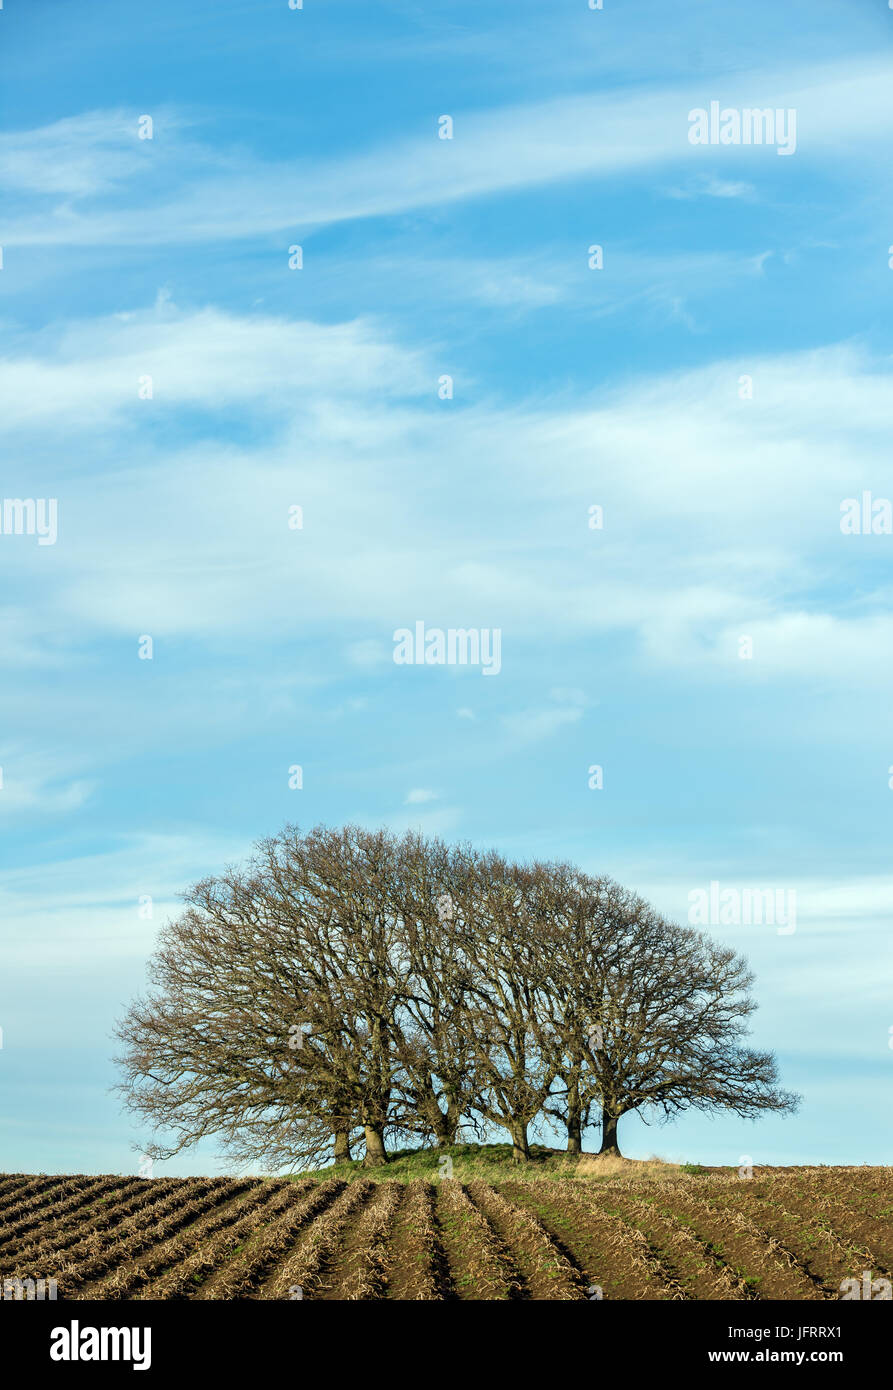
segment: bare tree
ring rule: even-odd
[[[797,1098],[777,1089],[774,1057],[745,1047],[747,1020],[755,1008],[746,961],[700,932],[668,923],[642,900],[608,879],[594,879],[565,864],[513,865],[497,854],[349,826],[301,833],[295,826],[260,844],[248,865],[202,881],[185,894],[186,910],[164,929],[150,967],[151,992],[135,1002],[119,1026],[126,1103],[157,1132],[148,1152],[166,1158],[204,1137],[214,1136],[237,1161],[283,1168],[348,1159],[361,1135],[370,1166],[387,1162],[386,1137],[421,1136],[447,1147],[464,1127],[500,1126],[510,1133],[516,1161],[529,1157],[528,1129],[545,1114],[565,1124],[569,1152],[578,1152],[595,1114],[602,1120],[602,1152],[618,1153],[618,1121],[633,1110],[665,1117],[688,1108],[728,1108],[743,1116],[794,1109]]]
[[[766,1111],[789,1112],[797,1108],[798,1097],[778,1089],[775,1057],[746,1047],[747,1021],[757,1006],[749,991],[754,979],[744,959],[703,933],[668,922],[641,899],[607,880],[576,875],[576,885],[563,869],[565,911],[551,925],[549,988],[544,992],[558,1052],[567,1055],[570,1066],[551,1056],[558,1073],[569,1077],[566,1107],[570,1147],[575,1147],[593,1103],[600,1109],[603,1153],[619,1154],[617,1127],[623,1115],[635,1111],[667,1117],[687,1109],[727,1109],[748,1118]]]
[[[516,1163],[529,1159],[528,1128],[540,1113],[554,1079],[554,1069],[541,1047],[537,1023],[540,999],[546,982],[545,963],[534,926],[539,910],[536,874],[508,863],[495,852],[479,856],[461,894],[461,909],[455,931],[457,945],[470,970],[465,1022],[466,1036],[473,1045],[481,1092],[473,1106],[485,1120],[509,1131]]]
[[[590,898],[581,893],[579,870],[565,863],[535,864],[530,869],[536,883],[535,906],[526,923],[542,963],[542,984],[537,994],[533,1027],[541,1055],[547,1059],[554,1078],[543,1111],[565,1126],[568,1153],[581,1154],[584,1135],[594,1108],[601,1100],[599,1080],[587,1060],[587,1038],[600,1011],[587,983],[592,972],[587,968],[593,954],[603,949],[611,898],[609,880],[599,884],[599,892]]]
[[[121,1086],[128,1107],[151,1125],[159,1137],[146,1149],[162,1159],[212,1135],[240,1162],[263,1154],[263,1134],[279,1135],[277,1154],[284,1167],[327,1154],[349,1156],[349,1134],[355,1123],[355,1095],[347,1083],[350,1073],[351,1039],[340,1030],[319,972],[309,969],[307,920],[297,915],[287,920],[271,915],[264,886],[253,873],[230,869],[219,878],[201,881],[186,894],[187,910],[162,930],[158,950],[148,965],[152,989],[146,998],[136,1000],[116,1030],[125,1050],[118,1060],[125,1076]],[[281,1136],[292,1134],[293,1148],[283,1147]]]
[[[349,826],[339,831],[318,827],[304,836],[292,826],[262,846],[262,883],[266,907],[275,921],[290,922],[297,913],[304,927],[303,973],[311,982],[303,1003],[311,1006],[310,1034],[322,1039],[335,1067],[319,1073],[312,1052],[306,1060],[312,1076],[322,1076],[324,1090],[331,1084],[346,1091],[364,1132],[367,1165],[386,1163],[385,1130],[401,1117],[394,1115],[399,1058],[394,1045],[394,1026],[403,984],[398,918],[395,914],[392,889],[396,872],[396,843],[393,836]]]
[[[400,1064],[399,1088],[404,1098],[408,1127],[433,1138],[439,1147],[452,1145],[481,1091],[476,1041],[466,1025],[472,976],[471,964],[461,949],[461,915],[468,901],[475,860],[469,848],[454,848],[409,832],[399,843],[393,902],[399,922],[403,987],[394,1024],[394,1045]]]

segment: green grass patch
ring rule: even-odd
[[[360,1158],[321,1169],[291,1174],[292,1180],[322,1182],[332,1179],[412,1182],[418,1180],[435,1183],[445,1178],[452,1178],[463,1183],[481,1181],[494,1185],[507,1181],[526,1181],[579,1179],[589,1184],[618,1177],[666,1178],[676,1176],[679,1172],[708,1173],[701,1165],[674,1165],[657,1159],[635,1160],[613,1157],[603,1158],[591,1153],[571,1156],[564,1151],[538,1144],[530,1144],[530,1160],[525,1163],[514,1163],[511,1143],[461,1143],[441,1149],[434,1146],[402,1149],[391,1153],[387,1164],[378,1168],[366,1168]]]

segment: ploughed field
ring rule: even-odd
[[[844,1279],[893,1279],[893,1178],[888,1168],[757,1169],[749,1180],[731,1170],[679,1173],[657,1180],[641,1177],[515,1177],[497,1181],[396,1181],[384,1176],[292,1180],[0,1176],[0,1279],[56,1279],[59,1300],[249,1299],[544,1300],[667,1300],[840,1299]]]

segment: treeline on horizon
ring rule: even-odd
[[[689,1108],[724,1108],[745,1117],[795,1109],[798,1098],[778,1089],[774,1055],[746,1047],[747,1020],[755,1009],[747,961],[705,933],[669,922],[634,892],[563,862],[514,863],[502,855],[421,835],[319,826],[308,832],[290,826],[257,846],[248,864],[198,882],[184,896],[184,913],[163,928],[149,967],[151,987],[118,1024],[125,1104],[157,1134],[145,1151],[161,1160],[213,1135],[233,1161],[277,1171],[350,1159],[362,1143],[366,1165],[386,1164],[389,1145],[417,1142],[447,1147],[469,1133],[480,1139],[507,1131],[517,1162],[528,1160],[531,1129],[560,1126],[570,1154],[581,1152],[587,1131],[600,1129],[601,1152],[618,1154],[618,1123],[629,1112],[666,1118]]]

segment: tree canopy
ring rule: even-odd
[[[641,898],[607,878],[593,877],[566,863],[513,863],[501,855],[410,833],[290,826],[257,846],[247,865],[198,882],[184,895],[185,910],[163,928],[149,968],[150,988],[118,1024],[125,1103],[156,1133],[146,1151],[162,1159],[213,1135],[235,1162],[282,1170],[347,1158],[361,1141],[368,1165],[386,1163],[388,1142],[410,1138],[450,1146],[462,1132],[508,1131],[516,1160],[526,1160],[531,1126],[561,1124],[569,1152],[580,1152],[588,1128],[601,1127],[601,1152],[618,1153],[618,1123],[629,1112],[666,1118],[690,1108],[730,1110],[744,1117],[794,1110],[798,1098],[778,1088],[774,1056],[746,1046],[753,978],[743,958],[702,931],[668,922]]]

